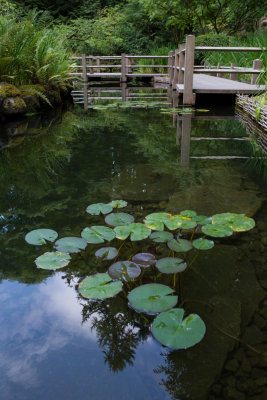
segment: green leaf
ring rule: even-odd
[[[126,213],[120,212],[122,213],[112,213],[108,215],[105,217],[105,221],[108,225],[113,226],[122,226],[127,225],[133,222],[134,221],[134,217],[127,213]]]
[[[197,226],[197,223],[186,217],[183,217],[179,215],[175,216],[170,217],[167,221],[166,219],[165,223],[166,227],[171,230],[180,229],[192,229]]]
[[[144,224],[149,228],[153,230],[163,231],[164,229],[164,223],[165,223],[167,219],[171,217],[171,214],[163,212],[159,213],[154,213],[150,214],[145,217]]]
[[[101,213],[103,214],[107,214],[111,212],[112,210],[112,208],[110,204],[100,203],[94,203],[96,204],[92,204],[87,207],[86,212],[92,215],[98,215]]]
[[[138,253],[132,257],[132,261],[141,266],[142,267],[147,267],[152,265],[156,263],[156,259],[154,255],[150,253]]]
[[[116,248],[112,247],[102,247],[95,252],[95,256],[98,258],[100,258],[104,261],[105,260],[110,260],[116,258],[116,257],[118,254],[118,252]]]
[[[92,243],[96,244],[99,243],[103,243],[105,240],[110,241],[115,238],[115,232],[111,228],[104,226],[90,226],[92,227],[88,227],[84,228],[81,234],[82,238],[86,240],[88,243]]]
[[[186,349],[193,346],[201,341],[205,335],[206,329],[205,325],[202,319],[196,314],[191,314],[184,319],[183,318],[184,314],[184,310],[180,308],[176,308],[162,313],[157,316],[154,320],[152,324],[152,333],[157,340],[162,344],[170,348],[177,349]]]
[[[121,240],[125,240],[130,234],[130,236],[131,241],[136,241],[145,239],[150,235],[151,231],[150,229],[143,224],[139,223],[134,223],[124,226],[118,226],[114,228],[115,233],[117,238]]]
[[[212,220],[212,218],[210,217],[198,215],[194,217],[192,217],[192,221],[195,221],[198,225],[202,225],[211,224]]]
[[[68,253],[56,252],[47,252],[36,258],[35,263],[37,267],[48,270],[54,270],[65,267],[65,266],[69,264],[71,257]]]
[[[177,273],[181,272],[185,270],[187,266],[187,264],[183,259],[171,257],[165,257],[167,258],[163,258],[157,261],[156,266],[160,272],[167,274],[172,273]]]
[[[129,292],[128,297],[131,306],[138,311],[143,312],[152,313],[156,313],[167,310],[175,306],[178,300],[178,296],[173,295],[169,296],[174,292],[174,290],[165,285],[153,283],[151,284],[146,284],[138,287]]]
[[[233,232],[233,230],[225,225],[213,224],[208,224],[201,227],[203,233],[209,236],[216,237],[224,237],[231,236]]]
[[[111,265],[108,270],[109,275],[114,279],[118,279],[123,280],[128,282],[134,280],[141,274],[141,270],[139,266],[133,262],[129,261],[120,261]]]
[[[181,212],[180,211],[180,215],[187,217],[194,217],[198,214],[194,211],[190,210],[185,210]]]
[[[56,231],[49,229],[35,229],[37,230],[33,230],[27,234],[26,233],[25,239],[27,243],[34,245],[41,245],[46,244],[46,241],[48,241],[52,242],[57,239],[58,235]]]
[[[66,237],[56,241],[54,246],[59,252],[74,253],[80,252],[80,250],[84,250],[87,246],[87,242],[83,239],[76,237]]]
[[[191,250],[192,248],[193,247],[191,242],[187,240],[181,239],[176,239],[178,240],[172,239],[167,244],[170,249],[175,251],[176,252],[186,252]]]
[[[234,231],[240,232],[243,231],[247,231],[255,227],[255,223],[254,219],[246,217],[244,214],[226,213],[220,213],[222,214],[217,214],[213,216],[212,217],[212,223],[215,224],[220,224],[225,225],[232,229]]]
[[[156,231],[152,233],[150,233],[152,234],[148,237],[152,240],[157,243],[163,243],[167,242],[173,238],[173,237],[172,233],[164,231]]]
[[[91,299],[104,299],[108,298],[113,297],[117,294],[122,290],[122,281],[112,281],[112,278],[106,273],[98,273],[84,279],[79,285],[78,289],[80,293],[84,298]]]
[[[214,242],[211,240],[209,240],[204,238],[201,238],[194,240],[193,243],[192,243],[195,248],[199,250],[208,250],[214,247]]]
[[[127,206],[127,202],[123,200],[114,200],[110,202],[109,205],[113,208],[123,208]]]

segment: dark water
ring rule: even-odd
[[[228,113],[215,120],[216,113],[196,114],[199,118],[183,117],[178,121],[155,110],[134,109],[130,110],[96,112],[70,111],[47,118],[33,117],[16,125],[2,127],[1,141],[3,148],[0,154],[0,235],[0,273],[0,281],[1,400],[59,399],[132,400],[207,399],[212,386],[219,380],[225,365],[240,346],[232,337],[247,335],[244,340],[255,347],[266,343],[266,330],[264,326],[264,302],[266,298],[266,188],[254,163],[252,168],[248,159],[253,153],[253,145],[241,123]],[[129,202],[128,210],[140,222],[146,214],[156,211],[178,212],[188,208],[207,215],[222,212],[243,212],[257,220],[257,226],[253,231],[217,242],[216,247],[209,252],[201,254],[183,282],[182,295],[186,312],[197,312],[208,326],[206,336],[197,346],[185,351],[169,351],[151,337],[149,321],[129,308],[124,295],[102,302],[88,302],[80,297],[76,286],[85,275],[107,270],[109,263],[102,265],[96,262],[94,255],[95,249],[102,246],[90,246],[80,255],[74,255],[69,266],[60,272],[37,271],[33,260],[53,246],[33,247],[24,242],[25,233],[35,228],[48,227],[56,230],[60,237],[78,235],[84,227],[104,222],[102,217],[92,217],[85,213],[86,206],[95,202],[106,202],[112,199],[123,199]],[[218,390],[210,398],[232,398]],[[263,321],[255,325],[253,318],[258,312]],[[249,361],[252,370],[266,367]],[[250,391],[234,389],[249,399]],[[248,335],[247,329],[256,325],[256,333]],[[142,250],[147,250],[147,243],[140,245]],[[14,130],[21,135],[12,137]],[[132,249],[125,247],[125,255]],[[235,371],[228,371],[233,378]],[[263,393],[264,387],[255,393]]]

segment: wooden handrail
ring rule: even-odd
[[[227,51],[231,52],[240,51],[251,52],[255,52],[266,51],[267,49],[267,48],[255,47],[220,47],[202,46],[196,46],[195,49],[197,51]]]

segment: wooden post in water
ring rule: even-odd
[[[87,68],[86,63],[86,55],[84,54],[82,54],[82,72],[83,82],[88,82],[87,70],[86,66]]]
[[[262,61],[260,59],[256,59],[254,60],[253,61],[253,69],[259,70],[261,69]],[[257,79],[259,75],[259,73],[257,74],[252,74],[251,79],[251,84],[256,84]]]
[[[126,56],[125,58],[126,54],[124,53],[122,53],[121,56],[121,81],[122,83],[127,82],[126,71]]]
[[[184,88],[183,103],[186,104],[191,105],[195,104],[195,96],[193,92],[193,83],[194,63],[195,41],[195,36],[193,35],[188,35],[186,39],[185,56],[185,65],[184,84]]]
[[[96,58],[96,63],[97,67],[96,71],[97,69],[97,73],[100,73],[101,72],[100,63],[100,58],[98,55]]]
[[[230,79],[235,81],[237,78],[237,74],[235,73],[230,73]],[[233,68],[237,67],[237,63],[233,62],[232,64],[231,62],[231,69],[235,69]]]
[[[180,46],[180,50],[179,65],[178,80],[178,84],[184,84],[184,71],[182,69],[185,65],[185,52],[183,50],[185,49],[185,45],[183,44],[181,45]]]
[[[191,116],[182,116],[182,126],[181,147],[181,167],[186,168],[188,168],[190,163],[190,143],[191,123]]]
[[[176,85],[178,82],[178,71],[177,69],[179,65],[179,58],[180,54],[179,53],[179,49],[177,49],[175,50],[174,65],[173,79],[172,82],[173,90],[176,90]]]

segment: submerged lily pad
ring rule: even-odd
[[[191,242],[187,240],[183,239],[176,239],[178,240],[172,239],[167,244],[170,249],[176,252],[186,252],[192,249],[192,247],[193,247]]]
[[[114,200],[110,202],[109,205],[113,208],[123,208],[127,206],[127,202],[123,200]]]
[[[136,241],[145,239],[150,235],[151,231],[148,227],[141,223],[134,223],[124,226],[118,226],[114,228],[115,233],[117,238],[121,240],[125,240],[130,234],[130,238],[132,241]]]
[[[84,298],[91,299],[104,299],[112,297],[119,293],[122,289],[122,281],[112,281],[112,279],[108,273],[98,273],[88,277],[83,280],[80,284],[78,288],[79,292]]]
[[[160,272],[167,274],[173,273],[177,273],[181,272],[185,270],[187,266],[187,264],[183,259],[172,257],[165,257],[167,258],[163,258],[157,261],[156,266]]]
[[[41,245],[46,244],[46,241],[48,241],[52,242],[57,239],[58,235],[57,232],[51,229],[35,229],[28,233],[25,237],[26,242],[33,245]]]
[[[215,224],[220,224],[225,225],[232,229],[232,230],[240,232],[243,231],[247,231],[251,229],[255,226],[255,222],[254,219],[246,217],[244,214],[228,213],[220,213],[222,214],[217,214],[213,216],[212,217],[212,223]]]
[[[81,234],[82,238],[86,240],[89,243],[95,243],[93,244],[103,243],[105,240],[110,241],[115,238],[115,232],[111,228],[104,226],[90,226],[92,227],[88,227],[84,228]]]
[[[192,221],[195,221],[198,225],[202,225],[211,224],[212,220],[212,218],[210,217],[199,215],[192,217]]]
[[[71,257],[68,253],[58,252],[47,252],[36,258],[35,263],[37,267],[48,270],[54,270],[62,268],[69,264]]]
[[[164,224],[167,219],[171,217],[171,214],[163,212],[159,213],[153,213],[146,216],[144,222],[147,227],[153,230],[163,231],[164,229]]]
[[[180,214],[181,215],[187,217],[191,217],[189,218],[194,217],[198,214],[194,211],[190,210],[183,210],[185,211],[181,211]]]
[[[105,221],[108,225],[113,226],[122,226],[130,224],[134,221],[134,217],[131,215],[127,213],[123,213],[112,213],[108,215],[105,217]]]
[[[213,224],[210,224],[202,226],[202,232],[209,236],[216,237],[224,237],[231,236],[233,232],[233,230],[227,226],[225,225]]]
[[[156,263],[156,259],[154,255],[150,253],[138,253],[132,257],[132,261],[141,266],[142,267],[147,267],[152,265]]]
[[[100,213],[105,214],[107,214],[111,212],[112,211],[112,207],[110,204],[100,203],[94,203],[96,204],[92,204],[87,207],[86,212],[92,215],[100,215]]]
[[[174,307],[178,300],[178,296],[173,295],[169,296],[174,292],[174,290],[165,285],[153,283],[149,284],[142,285],[132,290],[128,295],[129,302],[132,307],[138,311],[150,313],[156,313],[164,311]]]
[[[54,247],[60,252],[72,253],[76,253],[80,251],[85,249],[87,245],[87,243],[84,239],[76,237],[66,237],[56,241]]]
[[[102,258],[102,260],[110,260],[116,258],[116,257],[118,254],[118,252],[116,248],[112,247],[102,247],[95,252],[95,256],[98,258]]]
[[[141,269],[140,268],[136,263],[129,261],[120,261],[111,265],[108,270],[109,275],[114,279],[118,279],[128,281],[132,281],[136,279],[141,273]]]
[[[165,243],[172,239],[173,237],[172,233],[164,231],[156,231],[152,233],[150,233],[152,234],[148,237],[152,240],[157,243]]]
[[[157,316],[153,322],[152,327],[152,332],[155,338],[162,344],[170,348],[179,349],[186,349],[193,346],[201,341],[205,335],[206,329],[205,325],[202,319],[196,314],[191,314],[184,319],[183,318],[184,314],[184,310],[180,308],[176,308],[162,313]]]
[[[200,238],[193,241],[193,245],[196,249],[201,250],[208,250],[214,247],[214,242],[211,240],[206,239],[204,238]]]

